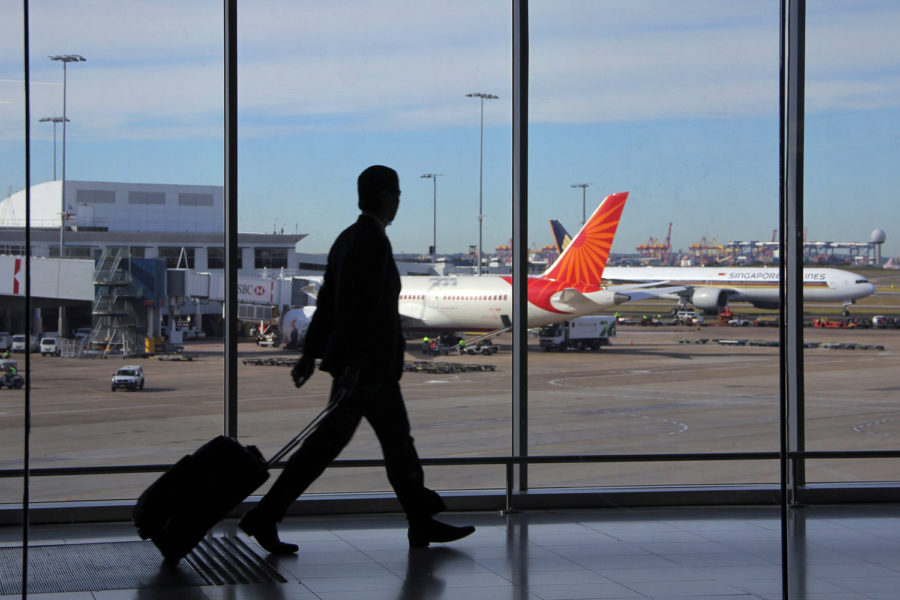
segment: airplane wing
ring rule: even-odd
[[[620,294],[627,297],[627,301],[632,301],[655,298],[672,298],[674,295],[684,293],[688,289],[683,286],[659,286],[658,283],[647,283],[649,284],[608,286],[607,290],[616,294]]]
[[[440,329],[444,327],[444,322],[447,321],[446,317],[433,308],[423,306],[422,304],[410,302],[399,302],[398,309],[403,328],[412,330],[433,328]]]
[[[582,313],[593,311],[601,307],[608,307],[631,301],[653,298],[667,297],[685,290],[681,286],[659,286],[655,283],[643,284],[612,286],[593,292],[584,293],[572,288],[566,288],[556,293],[550,298],[550,302],[553,307],[561,312]]]
[[[566,288],[552,295],[550,299],[550,304],[556,309],[562,312],[573,313],[582,313],[596,308],[597,304],[589,298],[583,293],[573,288]]]
[[[427,329],[427,324],[423,320],[401,312],[400,317],[402,330],[416,330]]]

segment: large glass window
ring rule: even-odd
[[[463,272],[459,279],[472,282],[473,262],[467,248],[479,243],[479,195],[482,201],[485,267],[501,273],[505,267],[494,249],[510,242],[510,82],[510,19],[508,3],[450,4],[444,2],[395,0],[376,4],[328,5],[310,1],[270,3],[266,12],[245,4],[240,14],[241,156],[240,231],[245,232],[298,232],[308,234],[296,247],[306,265],[315,263],[306,254],[320,254],[320,265],[337,235],[358,218],[356,178],[370,164],[383,164],[398,170],[402,192],[398,216],[387,231],[403,272],[429,274],[435,238],[438,256],[446,258],[446,270]],[[509,454],[510,447],[509,341],[498,355],[435,356],[422,354],[422,340],[448,331],[410,330],[407,360],[436,367],[407,372],[401,382],[419,454],[424,457],[462,457]],[[286,369],[241,364],[241,433],[263,448],[277,448],[325,404],[332,377],[320,371],[299,391],[294,388]],[[439,489],[503,488],[504,467],[431,467],[426,470],[428,484]],[[329,469],[312,491],[365,491],[390,489],[380,469]],[[365,423],[340,458],[381,458],[378,441]],[[494,365],[497,371],[437,372],[440,364]],[[240,344],[241,358],[271,352],[268,346]],[[481,142],[481,98],[466,95],[479,92],[500,97],[484,100],[483,146]],[[359,352],[368,351],[380,341],[359,337]],[[261,325],[280,325],[285,336],[289,326],[280,316]],[[281,316],[294,315],[281,305]]]
[[[225,260],[225,247],[207,247],[207,268],[212,269],[223,269],[226,267]],[[237,269],[243,269],[242,252],[239,251],[236,253]]]
[[[546,279],[530,296],[534,320],[529,346],[529,450],[530,455],[723,453],[778,450],[778,332],[773,268],[777,264],[779,4],[761,3],[549,2],[530,2],[529,153],[529,271]],[[357,216],[355,178],[370,163],[397,168],[403,193],[398,217],[388,230],[405,280],[401,302],[421,312],[408,322],[408,368],[402,383],[420,455],[427,458],[506,456],[511,450],[511,336],[503,334],[462,354],[433,353],[425,335],[455,349],[455,333],[471,339],[510,318],[510,108],[510,16],[507,4],[464,5],[404,0],[337,7],[284,1],[241,8],[239,206],[239,373],[239,436],[270,454],[325,405],[331,380],[320,372],[299,392],[271,357],[287,365],[298,355],[289,331],[305,326],[330,244]],[[0,329],[35,341],[58,334],[63,358],[35,353],[29,372],[33,404],[32,467],[168,464],[222,431],[223,287],[220,273],[193,274],[194,258],[213,271],[225,268],[222,229],[222,7],[214,2],[120,7],[77,2],[60,7],[31,6],[32,224],[36,307],[27,333],[21,292],[3,295]],[[805,223],[807,245],[804,440],[806,450],[893,450],[897,360],[891,349],[900,314],[893,305],[897,245],[892,240],[896,103],[897,45],[890,42],[898,11],[879,3],[811,5],[807,38]],[[21,283],[24,169],[21,14],[0,22],[0,119],[0,258]],[[531,487],[776,483],[775,461],[707,462],[675,461],[530,466]],[[155,475],[35,478],[32,500],[134,498]],[[889,460],[809,460],[809,482],[896,480]],[[429,484],[438,489],[503,488],[504,467],[492,466],[429,467]],[[20,467],[21,393],[11,390],[0,404],[0,469]],[[321,492],[380,491],[389,487],[381,469],[331,469],[312,489]],[[622,214],[611,210],[587,245],[577,237],[604,197],[628,191]],[[380,458],[378,442],[365,424],[341,458]],[[144,379],[116,379],[117,366],[95,357],[123,355]],[[19,485],[0,478],[0,504],[17,502]],[[295,249],[274,246],[270,233],[300,238]],[[551,267],[571,238],[581,250]],[[567,313],[588,318],[541,330]],[[360,350],[379,344],[360,337]]]
[[[288,267],[288,249],[276,247],[258,247],[255,251],[254,267],[257,269],[276,269]]]
[[[895,193],[900,181],[896,167],[898,156],[896,133],[900,127],[897,74],[900,69],[900,47],[888,34],[900,20],[899,8],[891,4],[842,2],[808,6],[807,17],[804,217],[806,272],[804,290],[807,348],[804,354],[806,405],[804,426],[807,450],[896,450],[899,362],[896,351],[898,306],[893,292],[900,287],[898,272],[883,266],[900,252],[895,225],[900,219]],[[899,473],[891,460],[810,460],[807,465],[808,482],[896,481]],[[830,301],[814,302],[817,296]]]
[[[195,252],[195,248],[191,247],[175,246],[164,246],[157,249],[158,257],[164,260],[167,268],[194,268],[196,264],[194,258]]]
[[[24,88],[22,10],[21,2],[4,6],[4,17],[0,22],[0,200],[25,188],[25,101]],[[25,423],[22,395],[12,390],[3,390],[11,393],[0,397],[0,469],[22,469],[24,464],[23,427]],[[10,347],[13,334],[23,334],[22,318],[25,311],[24,295],[13,295],[14,277],[11,285],[5,282],[0,310],[0,347]],[[21,233],[12,239],[3,239],[0,245],[0,262],[10,275],[14,273],[16,265],[21,265],[25,255],[24,237]],[[0,478],[0,504],[16,502],[22,500],[23,480],[14,478]],[[16,216],[0,214],[0,221],[6,222]],[[47,156],[47,146],[42,146],[41,158]]]
[[[32,424],[30,465],[34,468],[111,466],[171,463],[222,431],[222,357],[220,340],[198,339],[205,325],[221,322],[221,304],[193,288],[182,297],[167,299],[165,258],[141,258],[126,247],[138,237],[155,247],[162,242],[180,250],[185,244],[178,237],[192,234],[167,221],[146,218],[173,189],[193,184],[222,185],[222,11],[220,3],[100,4],[74,1],[60,5],[30,4],[32,211],[33,236],[58,249],[62,240],[64,259],[34,259],[31,274],[36,307],[32,334],[36,338],[59,335],[61,357],[34,347],[29,371],[25,372],[23,353],[13,353],[24,376],[31,381]],[[3,197],[24,187],[22,156],[23,107],[20,5],[9,4],[0,23],[0,44],[6,50],[0,59],[0,183]],[[156,475],[132,476],[34,477],[31,484],[32,502],[135,498]],[[2,468],[18,467],[23,390],[4,390],[0,412]],[[24,310],[3,304],[10,333],[23,333]],[[0,479],[0,503],[20,501],[16,479]],[[222,231],[221,211],[206,214],[212,230]],[[163,361],[156,358],[181,351],[193,361]],[[88,224],[102,221],[108,228],[78,231],[78,220]],[[24,220],[24,200],[5,204]],[[21,231],[3,230],[1,236],[20,236],[7,246],[21,245]],[[192,216],[209,208],[199,201],[188,207]],[[79,198],[77,182],[87,182],[88,197]],[[67,215],[65,231],[58,228],[62,205]],[[130,366],[140,367],[141,375],[121,371]],[[186,210],[172,203],[163,210]]]
[[[777,296],[777,280],[764,280],[760,262],[742,279],[748,258],[727,252],[727,240],[768,239],[778,218],[778,3],[730,4],[694,3],[602,2],[531,2],[529,121],[529,233],[534,249],[566,241],[546,224],[557,219],[573,239],[586,221],[584,236],[564,258],[569,266],[552,271],[559,294],[543,308],[547,319],[560,319],[560,311],[586,315],[534,337],[529,353],[530,454],[663,454],[777,450],[778,446],[778,346],[749,345],[748,341],[777,341],[777,329],[728,326],[733,317],[747,323],[776,314],[740,300],[746,290],[764,287],[770,298]],[[776,482],[778,477],[775,461],[533,466],[529,482],[536,487]],[[620,213],[610,208],[621,203],[621,192],[629,193]],[[596,291],[602,284],[611,286],[605,294]],[[707,252],[691,252],[702,244]]]

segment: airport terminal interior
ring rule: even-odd
[[[65,123],[77,120],[86,81],[100,98],[113,96],[88,70],[99,57],[49,56],[62,75],[62,115],[69,89],[70,114],[40,120],[53,126],[53,176],[8,194],[0,209],[0,303],[9,333],[54,329],[62,347],[72,349],[83,324],[95,353],[43,352],[41,345],[0,358],[0,600],[369,600],[392,599],[495,600],[888,600],[900,591],[900,407],[900,272],[882,266],[883,222],[848,276],[868,291],[855,302],[804,303],[804,216],[827,214],[811,190],[835,189],[848,198],[876,178],[828,168],[831,115],[804,114],[804,92],[821,103],[823,86],[804,88],[804,60],[819,68],[841,54],[839,27],[822,39],[821,12],[793,0],[756,8],[682,3],[698,22],[683,28],[660,21],[637,29],[638,46],[661,44],[637,90],[612,101],[581,89],[583,58],[610,66],[599,79],[642,68],[639,58],[618,54],[592,3],[511,0],[491,27],[470,16],[497,9],[399,1],[383,9],[401,23],[377,41],[378,58],[349,46],[368,24],[388,17],[305,3],[303,17],[330,23],[307,59],[325,62],[284,76],[293,58],[257,73],[257,53],[282,54],[266,45],[285,3],[239,15],[236,0],[227,0],[206,15],[217,56],[203,76],[185,74],[176,99],[190,106],[196,80],[216,96],[216,149],[192,158],[217,185],[130,182],[115,162],[93,173],[70,155],[69,180],[65,171]],[[473,144],[484,143],[486,111],[504,104],[503,125],[489,124],[489,146],[503,133],[503,157],[486,169],[510,187],[486,195],[503,198],[503,237],[499,245],[510,259],[509,297],[520,292],[495,339],[443,354],[417,334],[408,338],[401,388],[428,484],[446,499],[445,522],[476,527],[474,534],[452,543],[410,548],[404,515],[384,473],[380,442],[365,422],[335,462],[289,510],[279,527],[280,538],[300,545],[297,555],[272,555],[238,527],[239,516],[257,504],[274,476],[223,518],[178,564],[167,564],[153,542],[140,536],[131,518],[140,494],[174,463],[217,435],[231,436],[269,456],[331,398],[330,376],[318,373],[298,392],[288,374],[299,350],[264,334],[272,323],[315,298],[308,280],[284,289],[288,301],[260,314],[246,296],[276,297],[275,276],[305,265],[321,272],[307,252],[334,208],[317,181],[335,147],[368,165],[382,158],[369,144],[394,143],[414,154],[434,142],[398,123],[405,109],[426,121],[451,120],[463,108],[421,109],[410,99],[431,88],[450,89],[474,116]],[[588,104],[612,140],[636,113],[650,122],[597,162],[627,157],[615,167],[632,180],[670,160],[677,180],[648,187],[706,230],[754,216],[722,199],[698,212],[685,200],[699,181],[724,186],[738,167],[768,161],[772,186],[751,190],[777,226],[765,256],[785,257],[776,310],[710,293],[706,317],[675,302],[686,284],[640,302],[612,294],[602,344],[549,348],[514,308],[528,305],[528,251],[528,207],[555,195],[538,182],[554,169],[581,203],[601,185],[570,173],[565,161],[598,152],[596,136],[580,131]],[[288,178],[266,159],[270,132],[309,178],[284,204],[303,205],[302,218],[272,212],[272,233],[252,233],[239,222],[266,210],[240,204],[238,173]],[[438,185],[451,187],[451,169],[473,171],[480,203],[483,154],[472,151],[472,162],[455,162],[418,180],[419,162],[406,158],[402,209],[414,213],[417,184],[427,187],[428,210],[387,230],[393,240],[418,229],[429,234],[414,271],[437,272]],[[481,60],[465,47],[478,40],[503,51],[501,94],[457,93],[456,66],[481,82]],[[161,115],[150,116],[147,146],[147,161],[175,152],[196,115],[184,114],[171,129]],[[622,27],[644,22],[668,4],[607,2],[601,16]],[[135,311],[146,333],[121,347],[146,350],[114,356],[112,334],[98,342],[98,314],[132,330]],[[768,139],[738,137],[736,122],[753,122],[750,91],[766,88]],[[693,141],[681,133],[715,131],[715,153],[734,168],[688,164]],[[202,272],[207,291],[166,296],[160,287],[181,267]],[[168,18],[147,26],[150,55],[190,35]],[[294,114],[296,82],[314,85],[353,80]],[[643,114],[653,104],[677,105],[685,86],[702,90],[703,104],[681,113]],[[841,142],[857,153],[890,128],[854,125]],[[681,68],[690,55],[717,55],[735,44],[740,61],[723,58],[716,71]],[[289,90],[279,123],[262,124],[268,85]],[[149,263],[154,294],[119,280],[118,275]],[[238,38],[249,82],[238,136]],[[707,37],[701,30],[711,23],[748,23],[739,34]],[[418,64],[415,89],[401,84],[392,62]],[[656,218],[637,193],[622,221]],[[332,114],[357,101],[359,134]],[[378,75],[371,94],[355,77],[357,62]],[[467,243],[486,219],[478,216],[453,232]],[[392,47],[408,37],[421,47],[414,57],[393,55]],[[561,312],[553,302],[592,290],[561,286],[546,310]],[[62,126],[62,181],[56,177],[56,125]],[[565,39],[574,24],[588,31],[586,46]],[[884,53],[856,49],[864,65],[880,63]],[[545,93],[578,82],[565,103]],[[655,152],[671,139],[680,139],[674,158]],[[312,142],[299,151],[282,141],[307,135]],[[19,54],[16,69],[49,59]],[[854,195],[851,211],[878,213]],[[760,43],[773,64],[756,70]],[[642,91],[650,82],[666,83],[665,94]],[[32,33],[45,48],[53,27]],[[270,193],[255,180],[254,199]],[[448,155],[464,154],[442,137]],[[471,25],[472,39],[452,35]],[[100,279],[105,259],[117,264]],[[123,369],[134,379],[117,387]],[[695,52],[677,41],[697,39]],[[23,17],[11,31],[23,36]],[[739,72],[752,82],[732,83]]]

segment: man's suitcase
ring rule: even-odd
[[[145,490],[138,499],[133,511],[133,521],[142,539],[151,539],[163,555],[166,563],[173,565],[190,552],[214,525],[228,514],[268,478],[270,468],[303,441],[336,402],[336,398],[293,439],[267,461],[255,446],[245,446],[228,436],[219,436],[206,443],[191,455],[186,455]]]

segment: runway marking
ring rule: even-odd
[[[663,418],[658,420],[669,425],[673,425],[678,429],[668,432],[666,435],[672,436],[681,434],[689,430],[689,426],[682,422]],[[633,414],[622,411],[618,411],[613,413],[617,416],[629,418],[638,418],[650,421],[651,417],[647,415]]]
[[[884,418],[878,420],[854,426],[852,430],[858,433],[863,433],[869,435],[881,435],[889,437],[892,437],[892,434],[882,434],[877,432],[867,431],[868,428],[873,427],[877,425],[883,424],[888,422],[888,418]]]
[[[135,411],[136,409],[172,407],[175,406],[182,406],[181,404],[173,403],[146,405],[134,406],[108,407],[100,407],[89,409],[58,410],[31,412],[32,416],[60,415],[65,414],[73,414],[120,411]],[[0,413],[0,416],[7,416],[12,413]],[[23,416],[24,413],[18,413],[13,416]]]
[[[666,435],[676,435],[684,432],[689,429],[688,425],[677,421],[667,420],[669,419],[663,419],[663,423],[664,422],[674,425],[679,428],[679,430],[670,432]]]
[[[680,368],[650,370],[638,372],[632,371],[627,371],[619,373],[609,373],[590,375],[566,377],[550,380],[549,384],[564,387],[570,387],[583,388],[584,386],[566,384],[561,382],[572,380],[587,379],[629,377],[637,374],[656,374],[660,375],[673,374],[677,373],[682,374],[693,372],[701,372],[705,373],[717,370],[723,370],[734,371],[733,365],[724,365],[726,366],[688,369]]]

